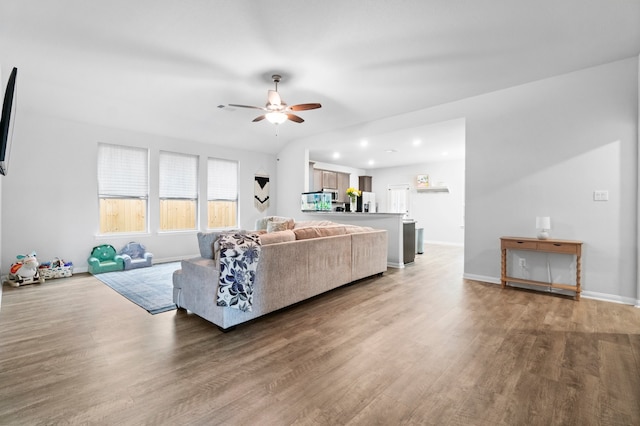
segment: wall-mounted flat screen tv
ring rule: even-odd
[[[10,75],[5,92],[0,123],[0,174],[7,175],[10,150],[11,146],[14,123],[15,119],[14,117],[15,91],[17,72],[17,68],[14,67]]]

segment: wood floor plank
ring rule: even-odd
[[[203,319],[182,310],[151,315],[87,274],[14,289],[4,286],[0,314],[0,425],[58,424],[359,425],[393,424],[416,425],[537,425],[640,424],[640,308],[586,299],[576,302],[570,298],[542,292],[528,291],[462,279],[463,253],[460,247],[428,245],[412,265],[343,287],[223,333]]]

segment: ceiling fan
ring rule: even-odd
[[[278,85],[282,77],[276,74],[271,76],[275,84],[275,90],[268,90],[268,99],[265,107],[250,106],[235,104],[230,104],[228,106],[246,108],[257,109],[265,111],[265,114],[256,117],[252,122],[258,122],[266,118],[270,122],[274,124],[281,124],[287,120],[299,123],[305,122],[302,118],[292,113],[293,112],[309,110],[321,108],[321,103],[308,103],[289,106],[282,100],[278,92]]]

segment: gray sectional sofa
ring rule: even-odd
[[[175,271],[173,277],[173,299],[178,308],[186,309],[211,322],[224,330],[354,281],[387,271],[387,231],[363,227],[336,224],[329,222],[306,222],[294,223],[290,220],[285,229],[280,225],[269,230],[273,232],[260,231],[261,251],[255,277],[252,310],[247,312],[217,305],[216,300],[219,277],[219,267],[215,257],[216,233],[198,234],[201,257],[183,260],[180,270]]]

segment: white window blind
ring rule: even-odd
[[[100,197],[133,197],[148,198],[148,153],[147,149],[105,144],[98,144],[98,188]]]
[[[208,160],[208,201],[221,200],[237,200],[237,179],[238,167],[237,162],[233,161],[210,158]]]
[[[192,200],[197,199],[198,193],[197,186],[198,176],[198,157],[196,156],[161,151],[159,155],[159,197],[162,199],[188,199]]]

